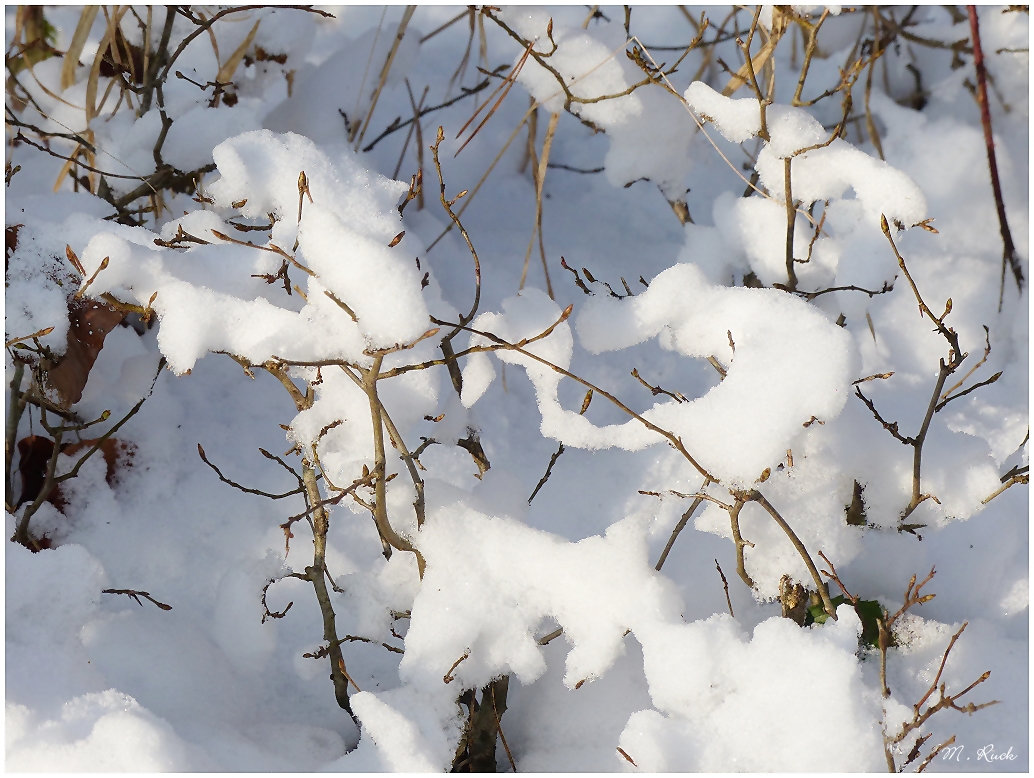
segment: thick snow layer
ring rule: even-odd
[[[283,306],[292,299],[270,302],[258,274],[275,272],[276,255],[236,244],[226,244],[216,235],[234,231],[213,212],[200,212],[176,225],[213,245],[195,247],[184,253],[176,249],[158,250],[146,230],[95,236],[83,251],[82,261],[90,274],[107,258],[109,264],[95,282],[95,292],[125,289],[139,306],[152,302],[161,322],[159,343],[174,371],[186,372],[207,352],[224,351],[261,363],[274,357],[315,360],[337,356],[362,361],[364,348],[389,346],[414,340],[427,329],[427,312],[420,294],[419,275],[404,247],[387,248],[399,223],[391,207],[402,191],[401,184],[373,178],[343,149],[334,162],[301,135],[276,136],[268,131],[255,131],[221,144],[212,152],[223,176],[209,188],[217,203],[226,209],[239,200],[242,216],[259,218],[272,213],[277,219],[269,246],[278,247],[297,238],[300,260],[307,265],[315,279],[307,284],[310,294],[297,311]],[[292,224],[299,204],[298,178],[305,171],[314,203],[306,203],[300,228]],[[355,313],[359,322],[349,322],[348,315],[327,295],[337,292]],[[170,225],[166,235],[176,234]]]
[[[655,277],[648,290],[626,301],[597,296],[584,307],[576,322],[581,343],[592,353],[624,349],[658,335],[662,347],[688,357],[714,357],[728,365],[728,377],[704,396],[686,403],[673,400],[657,404],[643,416],[680,437],[689,451],[720,479],[749,484],[778,461],[812,417],[831,420],[845,404],[855,360],[848,336],[802,302],[771,291],[713,287],[693,265],[678,265]],[[539,369],[538,384],[544,431],[548,422],[555,436],[567,445],[595,448],[617,445],[634,450],[662,439],[635,420],[603,428],[593,426],[585,417],[559,407],[554,398],[559,375]]]
[[[404,7],[253,8],[224,15],[206,30],[176,9],[121,9],[120,61],[90,76],[112,17],[98,13],[74,68],[64,65],[82,9],[42,7],[55,55],[8,69],[6,204],[5,386],[32,399],[10,430],[6,538],[34,503],[29,436],[49,437],[33,383],[48,365],[15,344],[37,330],[45,360],[61,359],[69,343],[68,299],[78,291],[154,310],[150,323],[134,313],[105,337],[69,424],[104,420],[64,434],[56,474],[72,473],[86,446],[147,399],[115,433],[118,456],[92,456],[29,521],[40,552],[7,542],[6,559],[6,764],[18,771],[445,772],[461,757],[470,695],[507,676],[495,767],[520,771],[883,771],[883,733],[896,734],[938,673],[951,694],[990,674],[959,702],[1000,702],[966,716],[943,710],[924,723],[922,756],[954,734],[961,759],[928,767],[1029,770],[1029,304],[1029,20],[1021,11],[978,7],[1002,197],[1025,285],[1005,266],[971,57],[897,38],[855,83],[843,136],[829,143],[847,95],[791,107],[803,59],[799,31],[788,29],[757,77],[775,101],[762,110],[748,85],[722,96],[742,59],[734,35],[753,14],[712,9],[702,46],[686,52],[700,19],[669,6],[508,8],[468,14],[461,8],[418,6],[400,37]],[[786,582],[817,588],[797,543],[862,599],[896,612],[910,577],[937,573],[896,627],[883,698],[879,653],[858,640],[864,626],[851,606],[807,628],[781,616]],[[868,62],[872,14],[830,7],[801,96],[805,103],[836,87],[856,56]],[[329,519],[323,568],[354,716],[338,706],[329,677],[328,623],[311,585],[314,522],[294,473],[313,465]],[[921,431],[949,345],[924,316],[879,223],[882,215],[925,303],[956,333],[966,358],[941,389],[922,447],[919,508],[904,516],[916,483],[913,438]],[[881,10],[921,39],[951,44],[969,34],[942,6]],[[140,52],[158,53],[167,19],[174,61],[160,100],[141,105]],[[378,451],[369,392],[354,379],[377,363],[384,437]],[[381,498],[391,529],[420,552],[387,551],[371,512]],[[784,6],[762,7],[753,53],[787,20]],[[689,513],[699,491],[724,504],[760,492],[786,524],[752,500],[737,515],[708,500]],[[259,365],[279,358],[299,395],[261,368],[248,373],[226,353]],[[786,164],[791,166],[794,290],[787,269]],[[559,113],[539,203],[537,171],[551,113]],[[514,82],[505,81],[526,50],[493,16],[534,47]],[[666,74],[648,85],[633,45]],[[892,751],[901,768],[921,735],[916,730]],[[27,14],[8,7],[10,51]],[[420,172],[423,193],[406,200],[410,180]],[[383,460],[384,498],[371,485]],[[428,147],[443,127],[437,167]],[[824,8],[796,6],[814,24]],[[67,365],[81,358],[73,329]],[[16,359],[30,359],[15,387]]]
[[[820,123],[804,109],[777,104],[768,106],[766,114],[769,137],[758,154],[756,167],[762,185],[777,198],[782,198],[785,188],[784,159],[793,158],[791,175],[793,198],[809,205],[815,201],[841,199],[850,187],[864,206],[868,218],[878,223],[881,214],[908,227],[926,218],[926,199],[911,179],[882,160],[874,158],[839,138],[827,144],[829,136]],[[744,142],[761,132],[760,112],[756,98],[732,98],[723,96],[702,82],[695,82],[684,92],[688,105],[717,126],[724,137],[733,142]]]
[[[569,645],[564,683],[570,689],[603,676],[624,651],[628,630],[642,644],[646,677],[655,709],[632,714],[619,743],[635,758],[644,755],[644,770],[710,770],[735,758],[744,770],[796,765],[875,769],[879,764],[877,732],[871,730],[860,740],[853,733],[879,712],[877,697],[864,689],[855,655],[859,622],[850,607],[842,607],[840,621],[826,630],[804,631],[778,617],[756,626],[752,640],[745,640],[727,616],[686,625],[679,616],[680,604],[671,586],[646,563],[645,547],[633,521],[612,525],[604,537],[591,537],[573,544],[510,520],[469,513],[462,516],[443,512],[431,517],[419,540],[429,566],[415,603],[401,673],[413,683],[440,695],[441,677],[451,674],[465,686],[479,687],[500,673],[513,672],[524,685],[536,680],[544,671],[543,648],[535,644],[535,630],[547,616],[561,625]],[[823,716],[835,741],[836,762],[819,753],[802,762],[793,736],[799,721]],[[781,745],[750,756],[731,745],[746,725],[762,742]],[[809,677],[809,693],[798,696],[800,678]],[[753,691],[766,688],[765,702],[760,705]],[[395,728],[403,733],[414,725],[402,720]],[[786,697],[797,701],[789,712]],[[468,596],[475,586],[480,595]]]
[[[761,130],[759,105],[754,97],[729,98],[725,97],[703,82],[695,81],[686,89],[684,96],[689,106],[699,114],[703,120],[713,122],[725,138],[735,143],[741,143],[755,136]]]

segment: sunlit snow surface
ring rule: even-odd
[[[5,223],[23,225],[6,271],[6,340],[54,326],[40,341],[60,353],[66,342],[65,295],[79,282],[64,258],[68,244],[91,276],[108,259],[89,289],[156,310],[157,325],[143,334],[118,326],[107,338],[76,411],[119,419],[149,390],[161,355],[169,362],[141,410],[117,435],[137,445],[134,460],[109,484],[99,457],[64,485],[65,514],[46,503],[32,521],[57,547],[35,555],[9,541],[6,556],[6,756],[8,769],[32,771],[441,771],[450,768],[465,719],[457,695],[512,673],[502,727],[518,771],[883,771],[883,726],[895,732],[933,681],[949,638],[968,622],[941,676],[951,693],[992,672],[963,702],[1001,701],[970,716],[945,710],[922,729],[930,747],[955,735],[962,762],[934,761],[929,770],[1028,770],[1028,487],[1017,485],[984,505],[1008,469],[1028,464],[1028,308],[1009,276],[998,313],[1001,247],[978,110],[949,51],[914,46],[878,65],[869,101],[885,162],[865,131],[862,75],[847,138],[817,149],[840,118],[839,95],[812,108],[789,107],[801,61],[786,42],[775,51],[777,94],[763,142],[758,104],[745,88],[723,98],[727,75],[692,52],[671,79],[705,129],[674,95],[653,84],[614,100],[577,104],[566,114],[555,77],[529,58],[510,94],[460,156],[461,128],[499,82],[422,119],[424,201],[396,210],[417,167],[417,138],[400,129],[362,152],[387,127],[414,115],[410,99],[437,106],[525,53],[506,33],[485,19],[486,61],[475,29],[467,71],[453,79],[472,31],[466,19],[420,44],[462,9],[419,6],[399,46],[358,153],[345,131],[366,115],[403,8],[335,7],[336,20],[285,9],[250,11],[217,24],[190,44],[175,67],[204,84],[261,18],[254,44],[288,59],[255,61],[237,70],[238,103],[216,107],[187,79],[168,80],[165,160],[184,170],[215,163],[198,197],[167,194],[161,221],[132,229],[104,219],[113,209],[90,194],[53,190],[63,163],[24,144],[10,149]],[[481,261],[481,302],[470,328],[516,342],[557,326],[525,350],[608,392],[680,441],[703,469],[727,486],[760,489],[817,560],[823,551],[852,592],[896,610],[911,575],[938,570],[928,587],[938,598],[912,610],[888,659],[889,700],[881,697],[878,653],[859,649],[855,611],[804,630],[779,614],[780,577],[813,585],[801,555],[758,503],[747,503],[739,519],[753,592],[739,579],[728,513],[707,502],[683,530],[659,573],[655,562],[704,478],[668,441],[606,400],[541,361],[507,350],[464,356],[462,396],[441,365],[381,381],[380,398],[411,450],[433,437],[421,455],[428,517],[417,529],[409,471],[389,446],[388,515],[428,563],[421,581],[412,553],[385,558],[369,511],[346,500],[332,507],[327,559],[339,635],[364,638],[343,643],[358,728],[334,700],[326,659],[314,660],[324,628],[310,583],[284,576],[309,564],[309,528],[296,523],[288,555],[281,523],[305,508],[298,495],[275,502],[231,489],[197,458],[198,443],[229,480],[274,493],[294,489],[294,478],[259,453],[318,443],[325,475],[346,486],[373,464],[369,399],[339,368],[295,368],[294,378],[316,382],[314,405],[299,414],[282,386],[261,370],[252,381],[229,357],[371,363],[373,350],[417,341],[437,319],[454,323],[470,310],[475,287],[471,255],[443,209],[429,148],[440,123],[446,198],[474,188],[536,99],[538,154],[551,112],[560,112],[549,163],[543,197],[543,239],[555,301],[547,295],[537,238],[529,250],[536,196],[523,128],[461,217]],[[624,53],[623,9],[505,8],[500,17],[550,58],[579,98],[623,92],[644,74]],[[1019,255],[1028,256],[1028,54],[1027,15],[981,8],[982,41],[997,92],[990,102],[1004,196]],[[936,494],[909,516],[919,535],[894,531],[912,488],[912,449],[893,439],[854,395],[858,378],[894,373],[859,385],[885,418],[916,434],[947,345],[924,318],[880,228],[880,214],[907,228],[933,216],[937,232],[893,229],[912,276],[935,315],[945,308],[969,358],[953,382],[992,349],[967,386],[1003,370],[1002,377],[936,413],[923,452],[923,490]],[[108,121],[114,98],[93,127],[101,168],[127,176],[152,174],[160,117],[122,108]],[[24,86],[49,117],[22,118],[52,131],[84,131],[87,67],[62,94],[60,57],[40,62]],[[889,292],[834,291],[807,301],[779,290],[744,287],[747,273],[768,287],[785,281],[784,159],[792,156],[793,197],[825,214],[822,231],[798,213],[794,246],[800,290],[850,286]],[[836,86],[862,17],[829,16],[805,96]],[[686,45],[695,32],[677,8],[633,7],[630,30],[648,47]],[[292,295],[260,276],[279,272],[281,256],[220,239],[215,233],[289,251],[316,276],[289,266]],[[916,12],[925,37],[956,41],[969,31],[937,8]],[[438,335],[385,359],[383,369],[441,358]],[[67,49],[80,9],[47,7],[59,50]],[[477,432],[492,467],[480,477],[468,452],[450,443]],[[846,524],[855,480],[863,486],[868,528]],[[917,84],[908,62],[920,70],[927,101],[921,112],[898,104]],[[145,590],[172,610],[102,593],[106,588]],[[91,63],[105,29],[101,13],[80,60]],[[479,333],[458,334],[456,351],[494,343]],[[667,200],[685,199],[694,221],[681,226]],[[182,230],[209,244],[161,248]],[[752,171],[772,198],[742,196]],[[36,413],[24,417],[17,438],[41,433]],[[266,604],[287,616],[263,621],[262,588],[271,580]],[[270,232],[238,232],[231,222],[269,223]],[[587,297],[559,262],[561,255],[593,294]],[[137,186],[132,179],[110,179],[117,197]],[[548,482],[527,501],[562,442]],[[653,394],[629,373],[677,394]],[[309,183],[298,223],[300,171]],[[735,69],[733,42],[716,51]],[[673,62],[682,52],[656,50],[657,62]],[[732,618],[715,562],[728,580]],[[194,28],[177,18],[175,41]]]

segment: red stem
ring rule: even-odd
[[[1011,266],[1018,288],[1022,291],[1024,279],[1008,224],[1001,189],[992,133],[991,121],[986,82],[986,72],[979,31],[979,24],[976,6],[969,5],[968,10],[977,79],[978,97],[992,185],[1003,243],[1002,296],[1004,292],[1004,278],[1006,261]],[[1000,294],[999,311],[1002,303]]]

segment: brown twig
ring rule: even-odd
[[[1006,264],[1010,266],[1020,294],[1025,280],[1009,227],[999,177],[992,131],[989,105],[987,97],[986,68],[981,45],[977,7],[970,4],[968,11],[977,81],[977,96],[980,109],[991,181],[1003,245],[1002,276],[998,311],[1002,310],[1005,280]]]
[[[686,526],[705,498],[697,496],[675,526],[670,537],[655,566],[655,570],[660,571],[677,538]],[[708,482],[701,485],[700,490],[704,489]]]
[[[278,494],[269,493],[262,490],[253,489],[245,487],[225,477],[217,466],[208,459],[204,450],[199,442],[197,445],[199,455],[203,462],[211,468],[217,475],[220,481],[246,493],[254,494],[276,500],[303,493],[305,488],[300,485],[299,487],[284,493]]]
[[[617,751],[624,759],[638,769],[638,766],[631,756],[626,752],[619,746],[616,749]]]
[[[825,612],[833,619],[837,619],[836,610],[833,606],[828,593],[828,588],[821,578],[817,569],[806,548],[789,525],[767,499],[758,490],[754,489],[747,493],[746,498],[759,503],[770,515],[783,530],[802,558],[811,575],[823,604]]]
[[[661,394],[667,395],[681,404],[688,401],[686,397],[680,393],[676,392],[674,393],[664,389],[658,385],[654,386],[645,381],[634,367],[630,374],[637,379],[645,387],[650,390],[653,396],[657,396]]]
[[[728,582],[723,572],[717,559],[715,559],[716,568],[721,578],[730,614],[731,617],[735,618],[729,592]]]
[[[981,502],[985,505],[1012,486],[1018,484],[1029,484],[1029,479],[1028,468],[1019,469],[1015,468],[1009,472],[1017,471],[1016,474],[1010,475],[1003,477],[1003,485]]]
[[[820,572],[828,577],[836,583],[843,593],[846,599],[854,605],[858,604],[859,598],[848,591],[839,577],[835,567],[821,550],[818,554],[828,566],[830,571],[822,570]]]
[[[441,321],[432,317],[432,322],[444,326],[454,326],[490,340],[500,348],[514,351],[540,363],[558,373],[573,380],[607,399],[623,411],[652,431],[662,436],[702,475],[712,481],[717,481],[686,449],[680,438],[654,424],[629,408],[613,395],[576,375],[523,348],[534,340],[544,337],[546,333],[531,339],[523,340],[516,344],[510,343],[492,333],[474,329],[467,326]],[[549,331],[566,318],[573,306],[568,306],[561,318]]]
[[[946,748],[950,746],[955,742],[956,736],[952,735],[948,740],[935,747],[917,768],[916,773],[923,773],[928,765]],[[922,739],[916,743],[921,742]]]
[[[755,584],[745,570],[744,557],[744,547],[748,545],[753,548],[755,543],[744,540],[740,534],[739,515],[746,499],[736,495],[733,506],[724,506],[728,511],[730,518],[732,535],[736,550],[737,573],[741,579],[752,591]]]
[[[537,640],[538,645],[546,645],[553,640],[563,634],[563,627],[554,630],[541,638]]]
[[[137,590],[125,589],[104,589],[102,593],[128,596],[135,601],[142,607],[142,603],[139,598],[142,597],[150,601],[160,609],[167,611],[172,609],[172,606],[159,602],[147,592]]]
[[[503,745],[513,772],[516,773],[517,769],[513,757],[502,728],[499,714],[497,709],[495,689],[495,684],[490,685],[492,707],[496,725],[501,741]]]
[[[455,680],[453,673],[459,665],[461,663],[470,656],[469,648],[460,658],[455,661],[443,677],[443,683],[448,684]]]
[[[281,611],[271,611],[268,606],[266,598],[269,587],[279,580],[271,577],[262,588],[261,602],[264,612],[260,623],[264,624],[267,619],[279,619],[284,618],[295,602],[290,601],[286,607]]]
[[[529,505],[548,480],[551,474],[553,466],[566,449],[561,442],[556,452],[551,457],[546,470],[534,489],[528,500]]]
[[[991,671],[986,671],[964,689],[954,694],[947,694],[946,683],[940,681],[950,653],[955,644],[968,625],[966,621],[951,638],[943,654],[936,676],[925,694],[913,707],[913,715],[911,720],[902,722],[901,729],[895,736],[884,733],[885,750],[888,762],[888,768],[895,772],[891,747],[901,742],[912,732],[919,729],[939,710],[950,709],[970,714],[1000,702],[995,700],[979,704],[969,703],[962,705],[957,704],[960,699],[989,678]],[[941,750],[954,741],[954,737],[944,744],[938,746],[917,772],[922,770],[933,758]],[[883,647],[885,631],[882,618],[880,622],[881,630],[880,635],[881,653],[886,654]],[[881,679],[884,683],[884,697],[889,697],[889,690],[885,684],[885,668],[881,667]],[[926,705],[936,690],[939,696],[937,702]],[[908,607],[907,601],[902,610]]]

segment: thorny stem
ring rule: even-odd
[[[980,109],[991,180],[1003,244],[1002,277],[998,310],[1001,312],[1003,303],[1006,265],[1008,263],[1012,270],[1018,289],[1022,294],[1024,278],[1007,220],[998,172],[992,131],[989,105],[987,97],[986,72],[979,31],[979,24],[976,6],[969,5],[968,12],[978,86],[977,95]]]

